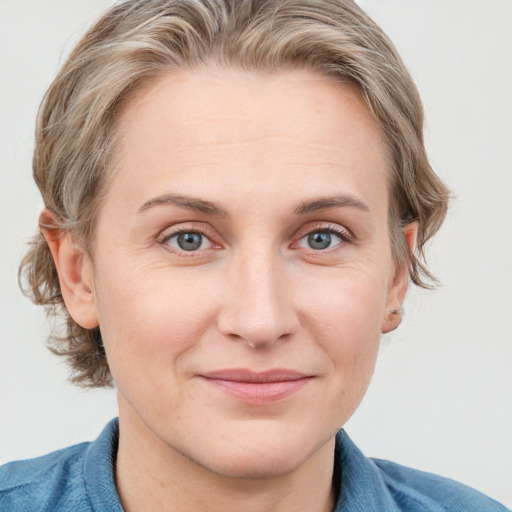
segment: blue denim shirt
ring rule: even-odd
[[[9,463],[0,468],[0,512],[123,512],[114,481],[114,468],[118,442],[118,422],[115,418],[105,428],[98,438],[93,443],[83,443],[34,459]],[[445,478],[407,468],[391,462],[366,458],[342,429],[336,436],[336,445],[334,483],[338,486],[339,496],[335,512],[508,512],[505,507],[469,487]]]

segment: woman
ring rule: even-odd
[[[92,444],[80,445],[31,461],[3,466],[0,504],[8,510],[242,510],[505,510],[499,504],[460,484],[383,461],[367,460],[342,431],[337,433],[359,405],[373,372],[381,334],[397,328],[409,280],[424,287],[433,279],[422,260],[423,248],[445,219],[448,191],[431,169],[423,147],[421,105],[413,83],[388,39],[352,2],[190,1],[121,2],[108,11],[79,43],[47,93],[39,117],[33,173],[46,205],[40,217],[41,232],[22,264],[35,301],[62,313],[67,323],[66,337],[54,335],[53,347],[70,361],[76,382],[99,387],[114,381],[118,391],[119,415]]]

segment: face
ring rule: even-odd
[[[91,262],[87,257],[81,272],[91,291],[91,305],[75,314],[80,324],[99,325],[119,395],[121,429],[135,428],[163,450],[185,456],[191,462],[219,474],[248,477],[285,474],[301,466],[328,444],[360,403],[374,369],[381,333],[396,327],[389,311],[400,307],[407,281],[406,272],[393,263],[388,232],[388,187],[386,155],[382,134],[357,91],[348,85],[334,83],[312,72],[292,71],[273,74],[205,70],[168,75],[136,95],[121,113],[120,165],[99,213]]]

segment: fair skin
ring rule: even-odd
[[[45,230],[58,270],[66,306],[76,322],[87,328],[100,326],[109,364],[118,389],[120,438],[115,480],[125,511],[330,511],[336,502],[331,483],[335,434],[359,405],[373,372],[381,334],[396,328],[400,318],[389,311],[400,308],[408,283],[407,267],[393,262],[388,231],[388,175],[384,139],[359,93],[349,85],[336,84],[311,71],[285,71],[273,74],[205,69],[165,76],[136,94],[120,113],[120,163],[99,213],[93,246],[88,253],[69,236]],[[415,241],[415,225],[404,232],[411,249]],[[52,221],[50,212],[44,211],[42,222]]]

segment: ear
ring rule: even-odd
[[[98,319],[93,284],[93,270],[92,261],[83,247],[73,238],[72,234],[62,228],[60,219],[48,209],[44,209],[39,218],[39,226],[52,254],[57,271],[62,295],[68,311],[72,318],[83,328],[90,329],[98,327]]]
[[[401,308],[406,294],[409,282],[409,267],[407,263],[402,263],[396,266],[394,275],[389,287],[385,311],[381,327],[382,334],[395,330],[401,322],[402,316]],[[415,221],[403,227],[403,234],[407,243],[411,255],[415,251],[418,229],[418,225]]]

